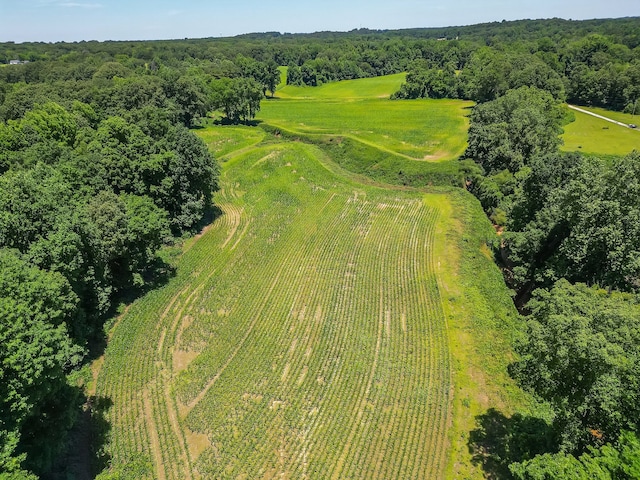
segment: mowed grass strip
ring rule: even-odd
[[[627,124],[633,124],[640,125],[640,105],[639,105],[635,114],[621,112],[609,110],[603,108],[595,107],[589,107],[579,106],[579,108],[583,109],[614,120]]]
[[[561,137],[565,144],[560,148],[565,151],[575,151],[587,154],[609,156],[623,156],[634,150],[640,150],[640,130],[624,127],[581,112],[571,110],[575,117],[575,121],[563,127],[564,133]],[[638,122],[638,115],[634,116],[595,108],[588,109],[600,115],[625,123]]]

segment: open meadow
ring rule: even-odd
[[[346,81],[326,84],[316,88],[287,86],[277,91],[276,98],[265,100],[257,119],[270,125],[301,134],[319,134],[347,136],[359,142],[376,147],[388,153],[414,160],[436,161],[456,159],[464,153],[468,126],[467,116],[473,103],[468,101],[423,99],[408,101],[389,101],[390,95],[399,88],[404,78],[402,74],[378,78]]]
[[[618,125],[596,117],[577,111],[572,111],[576,120],[563,127],[564,133],[561,137],[565,144],[560,148],[564,151],[575,151],[587,154],[606,156],[623,156],[634,150],[640,150],[640,128],[633,129]],[[634,123],[640,125],[640,115],[631,115],[598,108],[582,107],[581,108],[626,124]]]
[[[140,456],[152,465],[155,479],[229,478],[369,478],[480,478],[481,470],[472,460],[467,444],[476,416],[492,405],[507,413],[521,400],[505,370],[516,316],[509,295],[485,243],[496,236],[476,200],[460,188],[418,189],[382,183],[344,169],[320,146],[271,135],[258,127],[209,126],[198,131],[222,164],[221,190],[214,198],[222,213],[202,234],[187,241],[176,263],[177,273],[168,284],[135,301],[116,323],[97,382],[97,396],[113,402],[107,416],[112,426],[109,454],[116,463]],[[299,106],[280,121],[295,124],[308,107]],[[429,118],[431,102],[392,102],[409,109],[418,104]],[[286,100],[265,101],[264,118],[274,113]],[[391,149],[395,143],[368,132],[368,141]],[[341,133],[340,122],[326,119],[330,132]],[[367,126],[382,137],[383,125],[376,120]],[[358,116],[348,103],[342,121]],[[350,135],[363,125],[344,124]],[[422,165],[428,162],[404,159]]]
[[[358,99],[388,99],[392,93],[400,89],[406,78],[406,74],[402,73],[390,75],[328,83],[315,87],[286,85],[286,69],[283,69],[282,74],[281,83],[278,88],[275,97],[279,99],[308,99],[312,100],[323,99],[334,100],[341,99],[345,100],[349,99],[353,100]]]

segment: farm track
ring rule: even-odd
[[[420,193],[364,186],[340,179],[320,165],[307,145],[282,144],[248,149],[226,155],[232,160],[222,173],[222,190],[216,201],[225,213],[182,254],[176,279],[135,303],[116,330],[100,375],[97,394],[114,401],[108,417],[113,426],[110,452],[115,461],[125,461],[137,452],[152,461],[157,479],[228,478],[438,478],[443,474],[451,409],[451,371],[446,327],[432,253],[438,210],[426,206]]]
[[[573,110],[575,110],[588,115],[598,118],[625,128],[631,128],[629,124],[621,122],[599,114],[590,111],[567,103],[567,107]],[[631,129],[634,130],[636,129]]]

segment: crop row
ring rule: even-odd
[[[288,261],[262,265],[256,277],[273,278],[272,269],[278,269],[287,282],[273,291],[278,298],[255,326],[247,349],[239,353],[226,371],[227,379],[220,377],[215,391],[210,394],[208,409],[202,404],[187,421],[192,428],[208,430],[216,446],[217,459],[209,459],[218,466],[209,472],[218,475],[234,465],[249,475],[276,469],[270,446],[266,450],[267,459],[255,454],[255,425],[266,424],[282,429],[281,438],[307,437],[303,446],[297,449],[287,446],[288,454],[277,458],[289,471],[314,470],[320,472],[358,456],[363,461],[347,463],[353,471],[360,472],[369,459],[364,452],[381,452],[377,443],[371,441],[371,433],[380,432],[381,414],[367,406],[376,404],[381,384],[398,399],[394,414],[387,415],[386,423],[397,422],[396,417],[413,417],[403,421],[407,437],[431,417],[424,404],[408,415],[404,404],[420,399],[415,390],[416,378],[432,378],[418,369],[414,377],[405,374],[413,365],[398,365],[403,344],[380,336],[393,310],[399,311],[409,303],[408,321],[442,324],[441,312],[436,312],[438,303],[428,300],[434,285],[425,283],[419,293],[412,293],[409,284],[428,267],[426,259],[415,260],[419,253],[396,238],[417,239],[420,232],[408,235],[393,228],[394,223],[382,219],[372,233],[372,203],[347,203],[332,224],[323,227],[321,237],[305,236],[302,252],[295,252],[295,241],[286,237]],[[433,342],[432,354],[443,348],[428,329],[410,326],[416,351],[405,359],[424,368],[430,364],[448,374],[447,361],[429,360],[420,343]],[[388,352],[379,363],[381,369],[391,357],[396,365],[395,377],[374,380],[374,358]],[[301,323],[307,311],[321,312],[323,325],[315,326],[318,322]],[[398,466],[433,453],[428,450],[397,460]],[[415,226],[430,222],[407,211],[408,223]],[[291,411],[289,422],[274,413],[274,405]],[[235,461],[220,459],[228,442]],[[409,271],[401,263],[419,262],[419,271]],[[444,378],[443,387],[433,393],[434,397],[449,389],[448,378]],[[248,458],[255,460],[257,470],[249,471]],[[287,358],[291,347],[298,352],[297,358]],[[318,337],[319,326],[323,331],[315,346],[309,342]],[[308,351],[325,353],[304,358]],[[347,448],[352,451],[341,461],[340,456]],[[402,314],[394,314],[396,329]],[[255,310],[254,303],[248,301],[248,311]],[[413,313],[412,303],[423,309]],[[285,299],[296,299],[290,308]],[[401,382],[398,389],[391,380]],[[302,346],[300,337],[308,339]],[[258,292],[267,291],[260,285]],[[229,322],[235,324],[232,313]],[[445,397],[444,408],[449,408]]]
[[[261,149],[237,159],[223,174],[223,215],[204,236],[186,247],[175,279],[136,302],[117,328],[99,379],[99,394],[111,398],[114,404],[109,418],[113,425],[111,455],[123,461],[133,452],[143,452],[154,464],[158,479],[205,478],[427,478],[441,474],[449,414],[451,381],[445,324],[431,250],[438,211],[426,207],[418,194],[351,186],[328,174],[311,155],[309,145]],[[191,445],[192,433],[199,434],[200,446]]]
[[[142,451],[156,466],[156,476],[161,479],[168,478],[184,479],[191,478],[190,463],[182,431],[175,432],[176,418],[175,406],[167,389],[171,368],[166,352],[171,343],[172,328],[189,302],[189,298],[198,284],[198,276],[206,278],[211,272],[202,271],[201,264],[206,259],[211,260],[213,249],[203,252],[201,248],[194,248],[187,254],[195,266],[187,279],[178,278],[163,288],[152,292],[135,303],[118,326],[109,346],[109,353],[101,370],[98,385],[98,395],[108,398],[113,402],[108,418],[112,426],[110,452],[115,462],[121,461],[126,462],[133,452]],[[232,228],[234,215],[224,215],[219,223],[219,237]]]

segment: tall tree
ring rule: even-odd
[[[256,114],[260,109],[260,102],[263,97],[263,93],[261,87],[255,80],[248,78],[237,78],[231,79],[226,78],[218,80],[211,81],[211,101],[214,108],[223,111],[229,121],[233,123],[246,122],[254,118]]]
[[[474,160],[482,166],[488,175],[505,170],[515,173],[530,162],[533,157],[554,152],[561,143],[559,136],[561,132],[560,126],[563,115],[560,105],[550,94],[533,87],[524,86],[508,92],[497,100],[477,105],[472,112],[469,133],[469,143],[465,156]]]
[[[46,470],[64,445],[63,440],[74,419],[75,411],[79,399],[77,390],[67,384],[66,373],[79,364],[84,351],[72,342],[68,334],[67,324],[75,315],[78,299],[62,275],[43,271],[28,264],[17,251],[0,248],[0,346],[0,439],[4,440],[0,451],[0,473],[18,467],[11,458],[16,454],[27,453],[27,466],[39,472]]]
[[[640,303],[636,297],[626,294],[590,288],[582,284],[572,285],[561,279],[550,291],[538,290],[529,304],[531,314],[527,321],[527,334],[515,347],[521,358],[510,366],[510,372],[520,385],[551,404],[555,412],[554,425],[562,451],[572,453],[582,453],[586,446],[605,441],[614,442],[623,430],[638,431],[640,415]]]
[[[640,287],[640,251],[637,241],[640,231],[640,180],[639,153],[632,153],[609,164],[596,158],[584,158],[577,155],[556,154],[533,161],[513,199],[505,242],[515,265],[513,269],[517,287],[530,282],[536,285],[547,287],[560,278],[628,291],[638,291]]]

